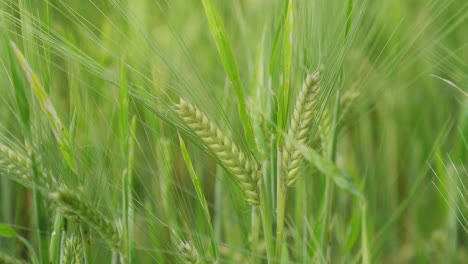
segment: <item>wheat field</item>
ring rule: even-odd
[[[229,1],[197,0],[0,0],[0,263],[324,263],[468,263],[468,3],[464,0],[310,0],[249,0]]]

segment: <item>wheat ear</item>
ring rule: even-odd
[[[332,126],[332,122],[330,114],[328,108],[325,108],[322,115],[318,129],[319,132],[322,151],[324,155],[328,155],[328,153],[329,149],[328,149],[331,139]]]
[[[82,248],[81,243],[78,236],[77,236],[73,234],[68,238],[66,240],[61,259],[61,263],[68,264],[78,264],[83,262],[83,252]]]
[[[80,195],[62,187],[57,190],[57,191],[50,194],[50,198],[55,201],[59,208],[63,210],[66,215],[72,216],[76,216],[98,232],[113,249],[119,252],[121,244],[119,230],[116,224],[111,221],[101,213],[95,209],[92,205],[83,199]]]
[[[179,248],[180,253],[181,251],[181,257],[183,262],[187,264],[200,264],[201,262],[198,253],[192,244],[188,242],[181,242]]]
[[[317,96],[320,85],[319,73],[318,72],[307,76],[306,80],[305,80],[298,96],[293,114],[291,118],[289,129],[287,133],[288,137],[295,140],[300,144],[305,144],[307,141],[307,134],[312,123],[315,112],[315,107],[317,100]],[[294,149],[290,141],[286,140],[283,148],[283,152],[282,156],[284,173],[287,186],[290,187],[294,185],[298,178],[298,173],[302,159],[301,151]]]
[[[18,177],[22,180],[27,182],[31,182],[31,165],[29,161],[20,154],[1,144],[0,145],[0,167],[6,171]]]
[[[21,180],[32,184],[32,163],[30,158],[23,155],[0,143],[0,168],[16,176]],[[51,188],[56,182],[54,178],[46,171],[39,160],[37,163],[37,170],[39,174],[37,183],[40,187],[44,187]]]
[[[194,106],[181,99],[179,104],[177,106],[179,115],[186,124],[197,134],[210,150],[211,150],[221,163],[239,184],[246,196],[246,200],[252,205],[256,206],[260,205],[257,184],[258,177],[247,155],[240,150],[213,122],[198,109]]]

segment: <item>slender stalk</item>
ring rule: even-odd
[[[203,211],[206,223],[211,239],[211,244],[212,254],[216,263],[219,258],[219,249],[217,244],[215,238],[214,230],[211,221],[211,216],[209,210],[207,201],[203,192],[199,177],[197,175],[194,168],[189,154],[183,140],[179,134],[179,138],[180,146],[182,151],[183,157],[186,163],[186,166],[197,194],[197,197],[199,201]]]
[[[61,230],[60,249],[59,255],[60,253],[60,258],[58,263],[63,263],[63,260],[60,259],[62,258],[61,256],[63,253],[63,249],[66,245],[66,241],[68,228],[68,220],[63,216],[61,212],[57,212],[57,214],[59,214],[62,221],[61,225],[63,228],[63,230]],[[82,248],[81,249],[82,251]]]
[[[88,224],[84,223],[80,223],[79,227],[81,239],[82,241],[83,253],[85,261],[86,264],[94,263],[93,262],[91,251],[91,243]]]
[[[122,178],[122,187],[123,191],[122,195],[123,199],[123,233],[124,237],[123,241],[125,244],[123,250],[124,254],[123,255],[124,259],[126,259],[128,264],[132,264],[132,243],[133,239],[132,236],[133,232],[131,224],[133,217],[132,180],[133,176],[134,152],[135,139],[136,121],[136,117],[134,116],[131,121],[129,131],[128,137],[127,156],[127,166],[123,173]]]
[[[367,224],[367,204],[364,200],[361,205],[362,214],[361,217],[361,222],[362,236],[361,240],[362,240],[361,244],[362,258],[362,264],[369,264],[370,262],[370,255],[368,239]]]
[[[215,201],[214,199],[215,206],[215,210],[216,214],[214,214],[214,227],[215,237],[216,241],[221,241],[221,235],[223,224],[222,213],[221,213],[223,205],[223,192],[224,190],[222,182],[218,180],[218,181],[215,182]],[[221,165],[216,165],[216,177],[219,178],[223,177],[224,170]]]
[[[331,177],[326,177],[324,200],[324,204],[322,213],[323,217],[322,222],[322,227],[320,237],[320,244],[322,248],[323,252],[323,253],[328,264],[330,261],[330,256],[328,253],[329,245],[329,241],[326,239],[328,231],[328,220],[331,213],[331,207],[333,195],[333,183],[331,179]]]
[[[284,227],[285,215],[287,192],[287,187],[285,183],[285,174],[283,173],[282,162],[278,162],[277,165],[278,167],[277,172],[277,204],[276,211],[277,215],[276,220],[276,241],[275,256],[275,260],[279,262],[281,258],[283,238],[284,236]],[[282,152],[278,149],[278,160],[282,160]]]
[[[49,245],[50,243],[50,249],[51,259],[52,263],[60,263],[61,246],[62,234],[63,227],[62,214],[61,213],[57,211],[54,222],[54,229]]]
[[[37,169],[35,157],[31,152],[33,181],[33,193],[34,203],[36,222],[38,227],[37,232],[38,237],[39,255],[42,263],[49,263],[48,234],[48,220],[47,211],[45,207],[44,200],[43,196],[41,192],[37,187],[35,183],[38,182],[39,177],[39,173]]]
[[[328,262],[330,262],[330,254],[327,254],[329,247],[329,242],[331,241],[326,241],[327,233],[328,229],[327,227],[331,212],[332,207],[333,191],[333,183],[331,177],[326,177],[323,211],[322,212],[323,217],[322,222],[322,227],[320,237],[320,244]],[[335,107],[333,115],[332,129],[332,133],[329,150],[330,150],[328,154],[331,161],[335,162],[336,158],[336,151],[337,131],[337,125],[340,107],[340,102],[341,94],[338,89],[335,102]]]
[[[271,213],[270,208],[267,197],[265,181],[266,177],[266,170],[263,170],[264,174],[262,178],[258,181],[258,186],[261,202],[260,209],[261,207],[261,214],[265,241],[266,245],[267,257],[267,263],[272,263],[272,259],[274,254],[274,250],[273,239],[272,228]]]
[[[251,256],[250,263],[256,263],[256,256],[255,256],[258,250],[258,246],[260,230],[260,221],[259,214],[260,216],[260,211],[258,207],[252,206],[251,209],[251,229],[250,240]]]

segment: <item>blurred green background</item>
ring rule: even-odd
[[[127,157],[121,148],[119,121],[119,91],[124,67],[129,91],[129,114],[137,117],[133,190],[135,208],[134,229],[135,263],[173,263],[178,253],[170,244],[171,228],[196,241],[199,252],[208,251],[204,219],[180,151],[176,130],[177,124],[169,112],[180,97],[188,98],[243,144],[241,123],[236,110],[236,100],[223,68],[200,1],[118,0],[91,1],[25,0],[12,1],[0,0],[2,40],[0,44],[0,138],[3,143],[27,154],[26,135],[14,92],[23,85],[31,113],[33,141],[46,167],[69,186],[78,186],[77,180],[69,170],[22,72],[15,78],[15,58],[8,57],[9,41],[16,43],[45,87],[64,125],[69,129],[77,165],[84,180],[80,187],[95,207],[111,218],[120,216],[120,181]],[[372,263],[468,263],[468,98],[468,2],[461,0],[319,1],[295,1],[294,39],[291,92],[296,95],[306,74],[323,66],[325,91],[323,105],[332,109],[336,90],[343,94],[337,148],[337,164],[351,175],[368,202],[367,226]],[[244,0],[240,1],[214,1],[236,56],[250,111],[262,129],[268,129],[269,102],[275,95],[279,80],[274,51],[275,35],[283,13],[284,1]],[[220,263],[246,262],[250,214],[233,183],[221,175],[225,172],[196,144],[188,144],[193,163],[206,195],[222,255]],[[335,189],[330,227],[332,264],[360,262],[360,204],[346,192]],[[291,240],[290,263],[306,263],[307,258],[295,252],[306,242],[296,238],[294,231],[309,233],[316,219],[324,190],[325,177],[318,175],[312,177],[302,177],[288,203],[286,225],[291,227],[286,240]],[[0,176],[0,222],[13,228],[37,247],[31,192],[4,172]],[[18,257],[26,257],[24,246],[12,239],[0,238],[0,250]],[[111,259],[111,254],[99,239],[93,240],[95,263]],[[307,212],[297,205],[299,200],[306,201]],[[51,216],[48,230],[41,230],[50,234],[54,228]]]

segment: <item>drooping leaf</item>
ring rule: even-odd
[[[298,144],[296,141],[291,138],[286,139],[291,141],[292,145],[298,149],[306,160],[312,164],[321,172],[328,177],[331,177],[337,186],[342,189],[348,191],[356,196],[361,199],[364,199],[364,197],[357,187],[353,179],[347,172],[342,170],[335,165],[332,161],[321,156],[318,152],[313,149],[302,144]]]

